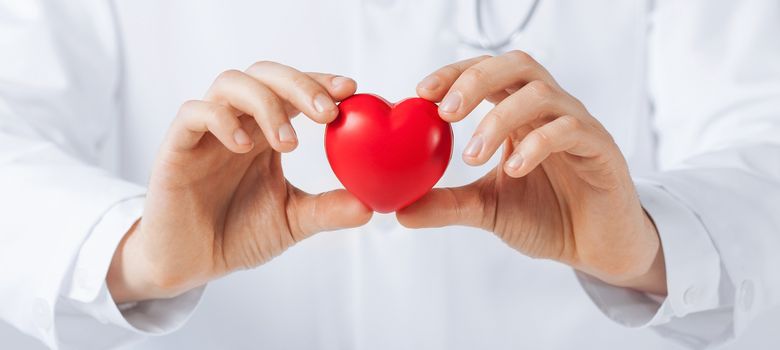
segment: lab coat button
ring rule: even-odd
[[[738,294],[738,300],[739,306],[743,311],[748,312],[751,308],[753,304],[755,291],[754,284],[752,280],[745,280],[741,283]]]
[[[49,305],[44,299],[38,298],[34,303],[34,318],[33,318],[36,325],[44,331],[48,331],[51,327],[52,323],[52,319],[51,310]]]
[[[699,289],[694,286],[690,286],[685,292],[683,296],[683,300],[685,304],[690,306],[694,304],[696,301],[698,297],[698,290]]]

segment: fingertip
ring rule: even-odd
[[[466,116],[462,113],[463,105],[463,95],[460,91],[453,89],[447,93],[439,105],[439,115],[446,121],[451,122],[455,122],[461,120]]]
[[[254,143],[249,143],[251,144],[238,145],[234,146],[231,150],[233,152],[239,154],[244,154],[250,152],[254,147]]]
[[[325,123],[326,124],[333,122],[338,116],[340,112],[340,111],[337,106],[327,117]]]
[[[442,112],[440,109],[439,113],[439,117],[443,120],[449,123],[455,123],[460,121],[464,119],[466,117],[456,113],[448,113]]]
[[[419,86],[416,88],[416,92],[419,97],[429,101],[434,102],[434,103],[439,102],[440,99],[437,99],[436,96],[435,92],[421,88]]]
[[[289,153],[293,151],[297,148],[297,144],[283,143],[278,143],[274,145],[272,145],[272,148],[276,151],[280,153]]]
[[[435,75],[430,75],[420,81],[416,87],[416,91],[419,97],[420,97],[433,102],[438,102],[442,100],[444,90],[442,89],[443,85],[441,79]]]
[[[251,137],[241,128],[237,128],[233,133],[233,144],[225,144],[225,146],[235,153],[242,154],[251,151],[254,146],[254,143]]]
[[[326,123],[330,122],[335,119],[338,114],[338,108],[335,103],[332,97],[327,95],[323,93],[319,93],[313,98],[313,103],[316,114],[312,119],[319,123]]]
[[[366,224],[372,219],[374,212],[369,208],[363,204],[361,203],[362,207],[358,214],[357,216],[356,214],[356,225],[354,226],[362,226]]]
[[[503,167],[505,173],[509,176],[515,178],[519,178],[527,174],[523,170],[525,163],[525,161],[522,155],[516,151],[504,162]]]
[[[374,212],[366,205],[356,197],[346,190],[339,190],[337,193],[338,196],[342,197],[341,201],[343,202],[342,207],[345,213],[349,213],[348,217],[352,220],[346,224],[350,227],[358,227],[367,224],[371,219]]]
[[[442,112],[440,108],[438,112],[440,118],[445,121],[449,123],[454,123],[458,122],[464,118],[462,117],[461,117],[455,113],[450,113]]]
[[[472,137],[464,149],[462,153],[462,158],[465,163],[472,166],[478,166],[483,164],[488,160],[483,158],[483,153],[485,153],[485,137],[481,133],[477,132]]]
[[[519,178],[523,176],[524,175],[519,169],[513,168],[510,167],[505,164],[503,167],[503,170],[506,175],[513,178]]]
[[[328,124],[332,122],[337,118],[339,113],[338,109],[325,113],[322,113],[316,116],[311,118],[313,120],[317,123],[320,124]]]
[[[293,141],[283,142],[278,141],[280,140],[276,140],[276,142],[269,142],[274,150],[280,153],[288,153],[293,151],[297,148],[298,144],[297,140]]]
[[[330,92],[332,96],[336,101],[340,101],[354,94],[357,89],[357,85],[356,81],[350,78],[342,76],[334,76],[330,82]]]
[[[419,224],[413,215],[414,211],[409,209],[407,207],[396,211],[396,219],[399,223],[401,225],[406,228],[413,229],[420,228]]]
[[[431,210],[436,208],[437,197],[440,193],[440,190],[434,189],[407,206],[396,211],[396,219],[401,225],[407,228],[413,229],[429,227],[427,224],[431,224],[429,219],[433,216],[429,216]]]
[[[346,190],[339,190],[342,196],[346,197],[349,202],[349,209],[358,214],[367,216],[369,220],[373,214],[373,210],[364,203],[353,194]]]
[[[485,163],[476,158],[463,155],[462,158],[463,162],[468,165],[471,166],[479,166]]]
[[[276,142],[274,142],[274,149],[281,153],[285,153],[293,151],[297,147],[298,143],[297,135],[292,125],[288,123],[284,123],[277,128],[276,135]]]

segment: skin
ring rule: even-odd
[[[226,71],[217,78],[202,100],[188,101],[182,105],[159,151],[152,170],[143,216],[124,237],[113,258],[107,277],[108,288],[117,303],[175,296],[234,271],[256,267],[268,261],[299,241],[321,231],[360,226],[370,219],[372,212],[344,189],[313,195],[302,192],[286,181],[280,164],[281,153],[293,151],[298,142],[289,119],[301,112],[314,122],[324,124],[333,120],[338,114],[335,102],[352,95],[357,87],[353,80],[328,74],[305,73],[274,62],[258,62],[245,71]]]
[[[496,57],[482,56],[445,66],[424,79],[417,87],[418,96],[440,103],[440,117],[449,122],[461,121],[484,99],[496,106],[481,120],[463,154],[463,161],[474,166],[484,164],[503,145],[503,153],[499,165],[477,181],[462,187],[435,189],[415,203],[397,212],[397,219],[404,226],[414,228],[465,225],[480,228],[494,233],[515,250],[532,257],[556,260],[610,284],[662,295],[666,294],[666,279],[663,253],[656,228],[641,206],[625,160],[610,134],[587,110],[582,103],[562,89],[548,72],[527,53],[512,51]]]
[[[369,221],[372,212],[344,189],[310,196],[286,182],[280,165],[281,153],[293,151],[298,141],[288,120],[300,112],[316,123],[330,123],[338,114],[334,103],[354,94],[357,85],[351,79],[320,73],[303,73],[278,63],[258,62],[245,71],[226,71],[217,78],[202,100],[184,102],[160,149],[151,174],[144,214],[125,236],[114,255],[107,277],[107,285],[116,303],[172,297],[237,270],[259,267],[297,242],[318,232],[360,226]],[[666,295],[666,280],[663,253],[656,228],[641,206],[624,158],[608,132],[577,99],[566,93],[543,67],[522,51],[513,51],[497,57],[479,57],[448,65],[430,75],[417,86],[419,96],[440,103],[440,117],[452,123],[463,119],[484,99],[496,106],[482,119],[463,155],[463,161],[474,166],[483,164],[503,145],[501,164],[471,185],[453,188],[435,189],[415,203],[397,212],[397,220],[404,226],[414,228],[468,225],[492,232],[516,250],[532,257],[556,260],[613,285]]]

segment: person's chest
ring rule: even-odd
[[[355,0],[328,2],[293,0],[284,2],[154,1],[117,1],[122,49],[123,82],[121,93],[124,115],[121,127],[122,171],[124,176],[142,183],[146,181],[155,152],[179,106],[186,100],[201,98],[215,77],[226,69],[244,69],[257,60],[272,60],[306,71],[319,71],[346,75],[357,79],[359,92],[377,93],[392,101],[415,95],[416,83],[439,66],[472,56],[497,53],[471,47],[465,42],[480,41],[474,1]],[[652,149],[646,88],[646,57],[645,46],[648,23],[645,1],[615,2],[608,1],[583,2],[542,0],[526,28],[508,45],[497,50],[523,49],[529,52],[548,68],[566,90],[584,102],[588,108],[612,133],[634,170],[643,171],[652,166]],[[284,164],[287,176],[304,190],[319,191],[335,187],[338,183],[328,167],[323,148],[323,127],[303,118],[295,118],[294,124],[301,140],[299,149],[285,157]],[[509,35],[530,9],[531,0],[521,1],[487,1],[483,7],[482,22],[491,39],[497,40]],[[481,176],[486,169],[468,167],[460,161],[459,155],[478,121],[490,107],[486,102],[467,119],[454,125],[455,147],[451,164],[441,184],[451,185],[462,184]],[[324,176],[308,177],[312,170]]]

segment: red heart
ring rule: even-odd
[[[345,188],[373,210],[382,213],[389,213],[407,206],[427,193],[442,176],[450,160],[452,151],[452,131],[450,124],[439,118],[437,105],[421,98],[410,98],[393,105],[380,97],[368,94],[356,94],[339,103],[339,116],[326,127],[325,146],[328,160],[334,172]]]

